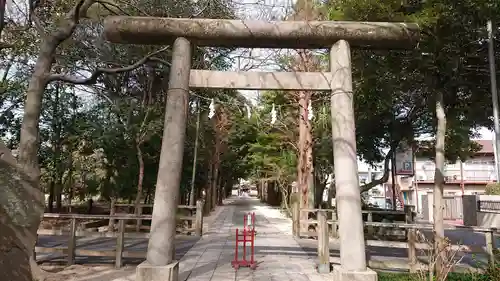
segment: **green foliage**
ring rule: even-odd
[[[401,5],[401,1],[389,0],[377,1],[359,0],[328,1],[330,19],[343,20],[418,22],[422,28],[422,37],[416,50],[405,51],[383,50],[354,50],[352,55],[353,63],[353,80],[355,84],[355,109],[357,113],[357,128],[358,150],[368,162],[379,161],[383,158],[380,148],[389,145],[391,130],[395,139],[412,139],[423,134],[433,136],[436,130],[434,114],[435,94],[440,91],[444,95],[448,129],[446,135],[446,156],[451,161],[461,158],[467,158],[474,149],[469,139],[475,135],[475,129],[482,126],[491,127],[491,98],[489,92],[488,66],[485,39],[485,19],[489,18],[498,23],[498,3],[494,1],[450,1],[444,0],[420,1],[414,5]],[[395,131],[394,116],[407,115],[406,124]],[[409,111],[414,113],[408,117]]]
[[[473,273],[462,273],[450,272],[445,280],[450,281],[482,281],[499,280],[497,279],[491,279],[494,277],[486,273],[487,274]],[[378,280],[383,281],[423,281],[420,275],[415,274],[399,273],[378,273]]]
[[[492,265],[490,263],[487,267],[485,274],[486,275],[491,279],[488,280],[500,280],[500,251],[497,247],[497,249],[494,249],[495,261]]]
[[[423,135],[434,136],[436,130],[435,111],[435,93],[444,93],[448,127],[446,135],[446,156],[449,161],[465,160],[480,148],[470,139],[476,136],[475,130],[481,126],[491,127],[491,112],[487,66],[484,39],[484,16],[488,13],[496,13],[497,6],[487,1],[427,1],[414,5],[402,5],[401,1],[389,0],[379,1],[357,0],[325,1],[330,19],[337,20],[418,22],[422,28],[422,39],[416,50],[353,50],[353,79],[355,92],[356,130],[357,146],[359,157],[373,164],[383,161],[386,156],[384,152],[392,143],[396,144],[403,139],[414,143],[415,138]],[[261,108],[259,117],[267,122],[271,104],[277,105],[279,121],[270,128],[264,123],[258,124],[260,133],[267,137],[258,137],[250,153],[255,169],[271,174],[288,172],[291,180],[295,174],[296,162],[290,162],[288,166],[279,161],[275,151],[279,146],[284,155],[298,153],[293,144],[297,142],[297,101],[288,92],[265,92],[260,99]],[[313,154],[314,168],[321,178],[333,172],[333,154],[331,144],[329,101],[328,94],[315,93],[313,105],[316,117],[312,125],[314,138]],[[434,141],[419,144],[430,149],[423,149],[418,153],[434,155]],[[280,62],[286,70],[295,62],[291,57],[282,57]]]
[[[383,151],[395,140],[412,139],[423,134],[433,135],[435,131],[434,97],[437,92],[444,93],[448,126],[446,152],[448,160],[464,159],[477,149],[470,141],[475,129],[481,126],[491,127],[491,113],[487,57],[485,45],[485,18],[491,18],[495,22],[500,22],[498,1],[450,1],[445,0],[419,1],[418,5],[401,7],[401,0],[344,0],[326,2],[320,10],[327,10],[329,18],[334,20],[413,21],[422,25],[422,39],[417,49],[408,51],[375,50],[352,50],[355,99],[357,148],[360,157],[371,163],[381,162],[386,156]],[[48,85],[44,98],[44,107],[40,122],[42,185],[48,189],[60,189],[64,194],[82,198],[99,194],[106,200],[110,197],[133,198],[139,185],[139,173],[143,172],[144,196],[151,198],[154,194],[161,144],[165,102],[169,71],[170,50],[156,56],[155,62],[126,73],[101,76],[96,84],[84,88],[62,83]],[[191,104],[200,98],[202,111],[200,132],[196,135],[196,110],[190,109],[185,146],[181,190],[184,195],[190,188],[195,139],[199,137],[199,144],[195,187],[199,189],[206,186],[213,159],[216,138],[222,138],[226,148],[221,157],[221,174],[229,184],[241,178],[267,178],[282,181],[285,185],[294,181],[297,173],[298,107],[290,93],[275,91],[265,92],[252,110],[251,119],[244,112],[245,97],[233,91],[212,91],[196,90],[191,97]],[[101,32],[100,17],[113,13],[116,9],[107,10],[101,5],[93,7],[72,38],[61,45],[55,59],[55,71],[72,75],[88,72],[98,67],[118,67],[131,64],[158,48],[150,45],[112,45],[96,35]],[[16,149],[19,134],[22,103],[40,39],[34,29],[27,29],[22,36],[15,36],[14,31],[7,31],[2,35],[17,47],[0,51],[1,80],[0,85],[0,133],[11,148]],[[228,1],[168,1],[159,7],[156,0],[134,0],[120,9],[132,15],[147,15],[182,17],[234,18],[236,13]],[[316,178],[324,180],[333,170],[329,93],[314,93],[312,104],[316,117],[312,121],[314,170]],[[193,68],[228,69],[232,63],[228,56],[232,49],[195,48]],[[211,97],[229,113],[227,133],[223,136],[214,129],[214,121],[206,117]],[[57,1],[40,15],[40,20],[49,31],[69,7],[69,2]],[[292,56],[282,57],[279,63],[285,70],[295,62]],[[270,124],[270,112],[273,102],[278,110],[278,122]],[[319,68],[326,64],[326,55],[319,55]],[[426,144],[432,154],[433,141]],[[397,121],[395,116],[406,116]]]
[[[125,73],[100,76],[96,84],[83,87],[56,82],[48,85],[45,93],[40,126],[41,145],[39,155],[42,172],[42,186],[48,192],[56,196],[65,195],[73,198],[84,199],[90,196],[99,195],[104,199],[111,197],[130,199],[135,198],[139,184],[139,174],[142,173],[143,197],[152,198],[156,181],[164,120],[164,109],[170,64],[171,54],[168,50],[156,56],[155,62]],[[88,75],[96,68],[116,68],[132,64],[159,48],[155,46],[125,45],[115,45],[105,41],[100,37],[102,17],[118,11],[111,3],[94,5],[76,30],[72,38],[62,43],[58,50],[53,71],[75,76]],[[38,52],[39,35],[34,29],[26,27],[26,32],[16,38],[11,30],[7,30],[1,35],[15,44],[16,48],[0,50],[1,77],[0,86],[0,135],[13,150],[18,146],[23,99],[32,66]],[[168,1],[159,6],[156,0],[134,0],[125,4],[121,3],[119,12],[131,15],[151,15],[177,17],[233,18],[236,14],[228,1]],[[203,98],[200,143],[198,152],[196,188],[205,187],[215,132],[211,129],[212,121],[206,118],[208,102]],[[228,58],[229,49],[207,49],[195,48],[194,53],[193,68],[227,69],[232,63]],[[195,114],[189,114],[181,192],[185,194],[190,186],[195,135]],[[57,1],[39,9],[38,19],[49,33],[74,3]],[[208,98],[221,93],[220,100],[233,104],[234,92],[217,93],[206,91],[196,91],[197,95]],[[235,177],[246,177],[239,166],[225,163],[225,171]],[[226,153],[227,161],[236,161],[243,165],[238,153]]]
[[[500,184],[498,183],[490,183],[486,186],[485,191],[485,193],[488,195],[500,195]]]

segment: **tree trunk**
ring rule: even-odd
[[[19,150],[19,163],[23,171],[35,187],[39,190],[40,173],[40,169],[38,161],[39,139],[39,123],[42,107],[42,97],[47,84],[47,75],[50,71],[53,63],[58,41],[51,37],[48,39],[43,40],[33,73],[29,83],[25,102],[23,119],[21,127]],[[30,257],[31,275],[28,279],[21,278],[11,279],[14,280],[44,280],[46,276],[43,272],[37,265],[32,256],[34,247],[36,242],[36,233],[43,216],[43,209],[34,208],[35,212],[29,213],[29,220],[34,225],[31,227],[25,227],[31,229],[31,239],[26,240],[24,246],[29,249],[26,253]],[[44,205],[43,197],[37,202],[32,202],[31,204],[42,206]],[[27,266],[16,262],[17,267]]]
[[[212,183],[212,211],[217,206],[218,186],[219,179],[218,174],[218,168],[216,163],[214,169],[214,177]]]
[[[90,214],[88,215],[92,214],[93,206],[94,202],[92,198],[90,198],[87,203],[88,204],[87,207],[87,214]]]
[[[139,163],[139,170],[137,191],[134,204],[134,214],[139,216],[142,212],[140,205],[141,203],[141,198],[143,189],[144,169],[144,164],[143,155],[142,151],[140,147],[141,143],[140,145],[139,141],[136,145],[137,158]],[[136,231],[139,232],[142,224],[142,220],[136,220]]]
[[[62,205],[62,201],[63,189],[61,176],[58,176],[57,180],[56,178],[56,185],[55,183],[56,191],[56,211],[59,213],[63,210]]]
[[[93,4],[94,0],[80,0],[66,15],[56,28],[47,35],[43,35],[37,60],[35,64],[33,73],[28,84],[24,106],[24,111],[19,144],[19,166],[30,185],[23,188],[32,192],[32,199],[28,204],[34,208],[31,212],[27,212],[23,222],[12,222],[21,227],[20,231],[26,236],[22,243],[17,245],[17,249],[21,250],[26,257],[20,257],[16,260],[9,256],[13,266],[5,270],[0,271],[14,274],[12,279],[7,276],[7,280],[18,281],[24,280],[29,281],[45,279],[45,275],[35,262],[33,255],[37,237],[36,233],[42,219],[45,203],[43,194],[40,190],[40,167],[38,161],[39,139],[39,126],[43,94],[47,85],[50,72],[55,59],[56,50],[58,46],[72,35],[78,23],[80,14],[86,14],[87,9]],[[29,265],[25,261],[27,256],[30,260]],[[5,249],[2,244],[0,249]]]
[[[49,213],[53,213],[54,202],[55,194],[55,183],[54,179],[51,179],[49,186],[49,190],[48,203],[47,201],[48,207],[47,205],[48,211]]]
[[[200,102],[198,99],[197,106],[197,114],[196,127],[195,136],[194,153],[192,169],[191,186],[190,190],[189,205],[193,206],[196,204],[195,195],[195,184],[196,176],[197,158],[199,142],[200,119],[201,114],[200,103]]]
[[[56,50],[58,46],[72,35],[78,23],[80,13],[85,14],[88,8],[93,4],[93,0],[80,0],[66,15],[65,19],[60,22],[58,27],[48,35],[43,36],[37,60],[35,64],[33,73],[30,79],[27,90],[20,136],[18,162],[23,174],[26,176],[31,186],[26,186],[26,190],[35,188],[31,191],[40,195],[34,195],[29,204],[33,207],[33,211],[27,213],[27,217],[23,218],[24,222],[18,224],[23,229],[20,229],[26,236],[21,245],[23,253],[30,259],[29,268],[26,275],[20,272],[25,272],[29,265],[25,262],[25,257],[16,260],[9,256],[9,260],[13,262],[11,268],[0,271],[14,274],[12,278],[5,276],[7,280],[18,281],[24,280],[29,281],[45,279],[45,275],[41,269],[37,266],[33,256],[35,243],[37,238],[36,233],[42,219],[44,208],[44,197],[40,190],[40,169],[38,161],[39,139],[39,123],[42,107],[42,102],[43,94],[48,83],[48,76],[55,61]]]
[[[232,180],[227,180],[224,186],[223,199],[226,199],[228,195],[228,193],[229,195],[232,189],[233,183],[233,181]]]
[[[217,142],[215,150],[213,165],[213,169],[212,190],[212,196],[211,201],[212,199],[212,205],[211,203],[212,208],[211,210],[216,207],[217,201],[217,194],[218,196],[217,190],[219,178],[220,157],[219,154],[219,143]]]
[[[211,161],[208,166],[208,175],[207,182],[205,188],[205,211],[207,215],[212,209],[212,191],[213,171],[213,164]]]
[[[219,187],[218,185],[219,190],[218,195],[219,193],[218,200],[218,206],[221,206],[222,204],[225,191],[226,183],[227,185],[227,180],[222,177],[220,177]]]
[[[195,200],[202,199],[203,197],[203,189],[201,188],[196,188],[195,191],[196,191],[196,195]]]
[[[305,178],[307,186],[308,196],[308,208],[314,208],[317,203],[315,193],[316,186],[315,188],[314,174],[313,153],[313,144],[312,127],[312,123],[307,119],[309,114],[307,109],[305,113],[306,123],[306,145],[305,150],[306,148],[305,154],[306,160],[305,164],[306,178]],[[311,94],[313,93],[309,93],[309,101],[311,98]]]
[[[143,203],[145,204],[149,204],[151,195],[151,190],[150,188],[146,188],[146,194],[145,194]]]
[[[110,216],[114,216],[116,212],[115,206],[116,202],[116,197],[113,195],[111,195],[110,202]],[[114,219],[110,219],[108,223],[108,231],[110,232],[114,231],[115,222]]]
[[[299,94],[299,124],[298,161],[298,188],[300,192],[300,209],[309,208],[314,208],[314,183],[312,153],[312,139],[311,124],[308,118],[308,104],[311,96],[309,92],[301,91]],[[305,212],[301,212],[301,221],[307,221],[309,215]]]
[[[443,201],[444,176],[445,154],[446,118],[443,101],[443,94],[440,92],[437,93],[436,108],[437,127],[436,138],[435,175],[434,192],[433,220],[434,244],[435,242],[434,248],[436,252],[435,256],[436,260],[435,270],[436,272],[436,280],[443,281],[446,276],[446,272],[445,264],[446,260],[444,228],[443,214],[444,210]]]
[[[314,189],[315,201],[314,199],[315,204],[314,208],[319,208],[317,207],[322,206],[323,200],[323,194],[325,190],[326,186],[326,180],[324,180],[321,174],[321,173],[315,171],[314,176],[315,174],[314,181]]]
[[[52,123],[53,137],[52,139],[53,155],[52,159],[54,167],[54,170],[52,174],[52,180],[55,184],[55,188],[54,193],[56,200],[56,211],[61,213],[62,203],[62,182],[61,151],[61,132],[62,128],[61,123],[61,116],[59,116],[60,92],[60,85],[58,82],[55,86],[53,105],[52,112]]]
[[[257,196],[260,200],[262,197],[262,186],[261,181],[259,181],[256,183],[257,191]]]
[[[33,254],[34,252],[34,247],[37,237],[36,233],[44,210],[44,196],[38,187],[38,181],[33,181],[27,174],[34,175],[36,172],[27,173],[23,168],[19,166],[9,150],[4,144],[0,142],[0,186],[0,213],[1,217],[0,222],[0,271],[5,280],[18,281],[33,281],[33,275],[43,279],[44,275],[36,264]]]
[[[3,29],[5,25],[5,14],[6,0],[0,0],[0,39]]]
[[[330,208],[334,207],[333,206],[332,202],[335,197],[336,194],[334,185],[335,184],[331,183],[328,189],[328,199],[327,206]]]
[[[68,162],[68,168],[69,166],[68,172],[68,176],[67,180],[69,180],[65,184],[68,188],[67,193],[68,191],[68,213],[71,213],[72,211],[72,202],[74,194],[73,177],[72,178],[73,172],[73,159],[72,154],[70,151]]]
[[[71,145],[67,147],[69,151],[68,159],[68,163],[67,167],[68,173],[67,180],[68,181],[63,184],[68,187],[67,193],[68,191],[68,212],[71,213],[72,211],[72,206],[71,206],[74,195],[74,191],[73,178],[72,176],[74,171],[73,162],[73,149],[74,149],[72,145]],[[76,95],[73,95],[72,98],[71,107],[73,111],[72,114],[71,123],[72,127],[76,125],[76,121],[78,105]]]

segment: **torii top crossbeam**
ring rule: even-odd
[[[409,23],[337,21],[286,21],[268,22],[256,20],[238,20],[216,19],[185,18],[133,17],[125,16],[111,16],[104,19],[104,34],[107,40],[116,43],[141,44],[160,44],[169,45],[178,37],[184,37],[199,46],[261,48],[291,48],[310,49],[329,48],[339,40],[344,39],[353,47],[359,48],[394,49],[402,49],[413,48],[417,44],[420,32],[417,24]]]

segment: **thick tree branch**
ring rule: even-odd
[[[374,180],[368,183],[361,186],[360,187],[360,192],[362,193],[368,191],[374,187],[381,184],[385,183],[388,181],[390,173],[390,162],[395,149],[391,148],[386,155],[384,162],[384,173],[381,178],[377,179]]]
[[[35,13],[32,13],[31,16],[31,22],[32,22],[35,29],[41,37],[42,36],[46,36],[47,34],[44,29],[43,26],[43,25],[38,17]]]
[[[52,74],[48,76],[48,82],[59,81],[75,84],[84,85],[88,85],[96,83],[100,75],[105,74],[114,74],[126,72],[136,69],[140,67],[147,62],[151,60],[153,56],[163,52],[169,48],[168,46],[160,49],[147,55],[139,60],[133,64],[124,67],[116,68],[98,68],[92,73],[90,77],[84,78],[80,78],[66,75],[62,74]]]
[[[368,191],[376,186],[387,182],[389,178],[390,174],[390,162],[394,152],[403,138],[407,136],[401,135],[392,141],[390,150],[388,152],[385,157],[384,164],[384,173],[382,177],[360,186],[360,192],[362,193]],[[407,115],[404,119],[404,122],[400,123],[398,127],[402,130],[404,128],[408,129],[411,126],[413,118],[419,113],[419,111],[425,103],[422,101],[421,103],[412,107],[409,111]]]
[[[94,0],[79,0],[77,4],[65,15],[65,21],[61,25],[54,33],[50,35],[46,41],[50,42],[56,46],[56,47],[62,42],[69,38],[73,33],[78,24],[82,14],[86,14],[88,9],[94,2]]]

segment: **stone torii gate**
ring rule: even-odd
[[[113,43],[173,45],[173,51],[160,160],[152,218],[152,223],[146,261],[137,267],[137,281],[176,281],[178,277],[178,262],[174,260],[175,217],[179,193],[190,88],[199,88],[269,90],[298,90],[331,91],[332,137],[334,152],[334,170],[336,180],[341,266],[334,268],[336,280],[345,281],[358,280],[377,281],[377,274],[366,267],[364,237],[358,176],[350,51],[350,47],[365,48],[387,48],[398,49],[415,47],[419,38],[419,29],[417,24],[372,22],[306,21],[293,21],[271,22],[244,20],[137,17],[114,16],[104,19],[104,36]],[[193,46],[258,48],[330,49],[330,72],[228,72],[191,69],[192,51]]]

